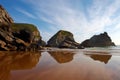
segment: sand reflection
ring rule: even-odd
[[[75,53],[68,51],[63,51],[65,52],[61,51],[49,51],[49,54],[59,63],[65,63],[69,62],[73,60],[73,57]]]
[[[10,80],[11,75],[11,71],[20,70],[33,69],[31,68],[35,67],[39,60],[39,58],[41,54],[39,53],[25,52],[10,52],[12,53],[8,52],[0,52],[0,80]]]
[[[106,52],[100,52],[92,51],[88,52],[90,51],[86,52],[88,51],[84,52],[85,54],[86,55],[93,59],[93,60],[103,62],[104,62],[106,65],[111,58],[112,56],[110,53]]]
[[[70,51],[60,50],[58,51],[51,51],[47,52],[47,51],[40,53],[16,53],[8,54],[10,53],[5,54],[1,53],[0,56],[0,80],[120,80],[120,67],[119,69],[120,63],[120,56],[109,55],[111,54],[107,52],[99,52],[101,53],[94,51]],[[40,61],[39,59],[40,57]],[[63,64],[64,63],[66,64]]]

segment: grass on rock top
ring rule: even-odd
[[[32,24],[19,23],[14,23],[10,25],[12,26],[11,27],[13,31],[18,31],[24,29],[29,30],[33,32],[34,31],[38,31],[37,27]]]

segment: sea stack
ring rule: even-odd
[[[76,42],[75,41],[73,37],[73,34],[71,32],[63,30],[61,30],[57,32],[54,36],[49,39],[47,46],[52,47],[65,48],[74,48],[72,49],[78,48],[79,44]]]
[[[89,39],[86,40],[81,43],[80,46],[87,47],[104,47],[111,46],[115,46],[114,41],[113,43],[107,32],[103,32],[105,33],[101,33],[100,35],[95,35]]]

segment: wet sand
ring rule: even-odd
[[[114,55],[115,54],[110,53],[110,51],[103,51],[85,50],[55,50],[51,51],[44,51],[35,53],[31,52],[11,52],[13,53],[7,52],[0,52],[0,80],[120,80],[120,58],[119,52]]]

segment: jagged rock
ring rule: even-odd
[[[30,43],[26,43],[26,42],[18,38],[16,38],[14,44],[12,44],[16,46],[18,51],[24,51],[28,48],[26,47],[29,47]]]
[[[1,50],[9,50],[6,46],[5,48],[6,43],[4,41],[0,40],[0,46],[1,44],[0,49]]]
[[[110,37],[108,36],[107,32],[105,32],[99,35],[95,35],[89,39],[86,40],[81,43],[80,46],[89,47],[100,47],[111,46],[115,46],[115,45],[112,41]]]
[[[14,22],[12,18],[11,18],[6,10],[0,5],[0,23],[4,24],[9,25]]]
[[[4,30],[0,28],[0,39],[6,42],[10,42],[14,40],[12,39],[13,37],[10,32],[4,31]]]
[[[73,34],[70,32],[62,30],[61,30],[57,32],[48,42],[47,46],[54,47],[67,48],[77,48],[79,44],[75,42],[74,37],[73,39]]]

